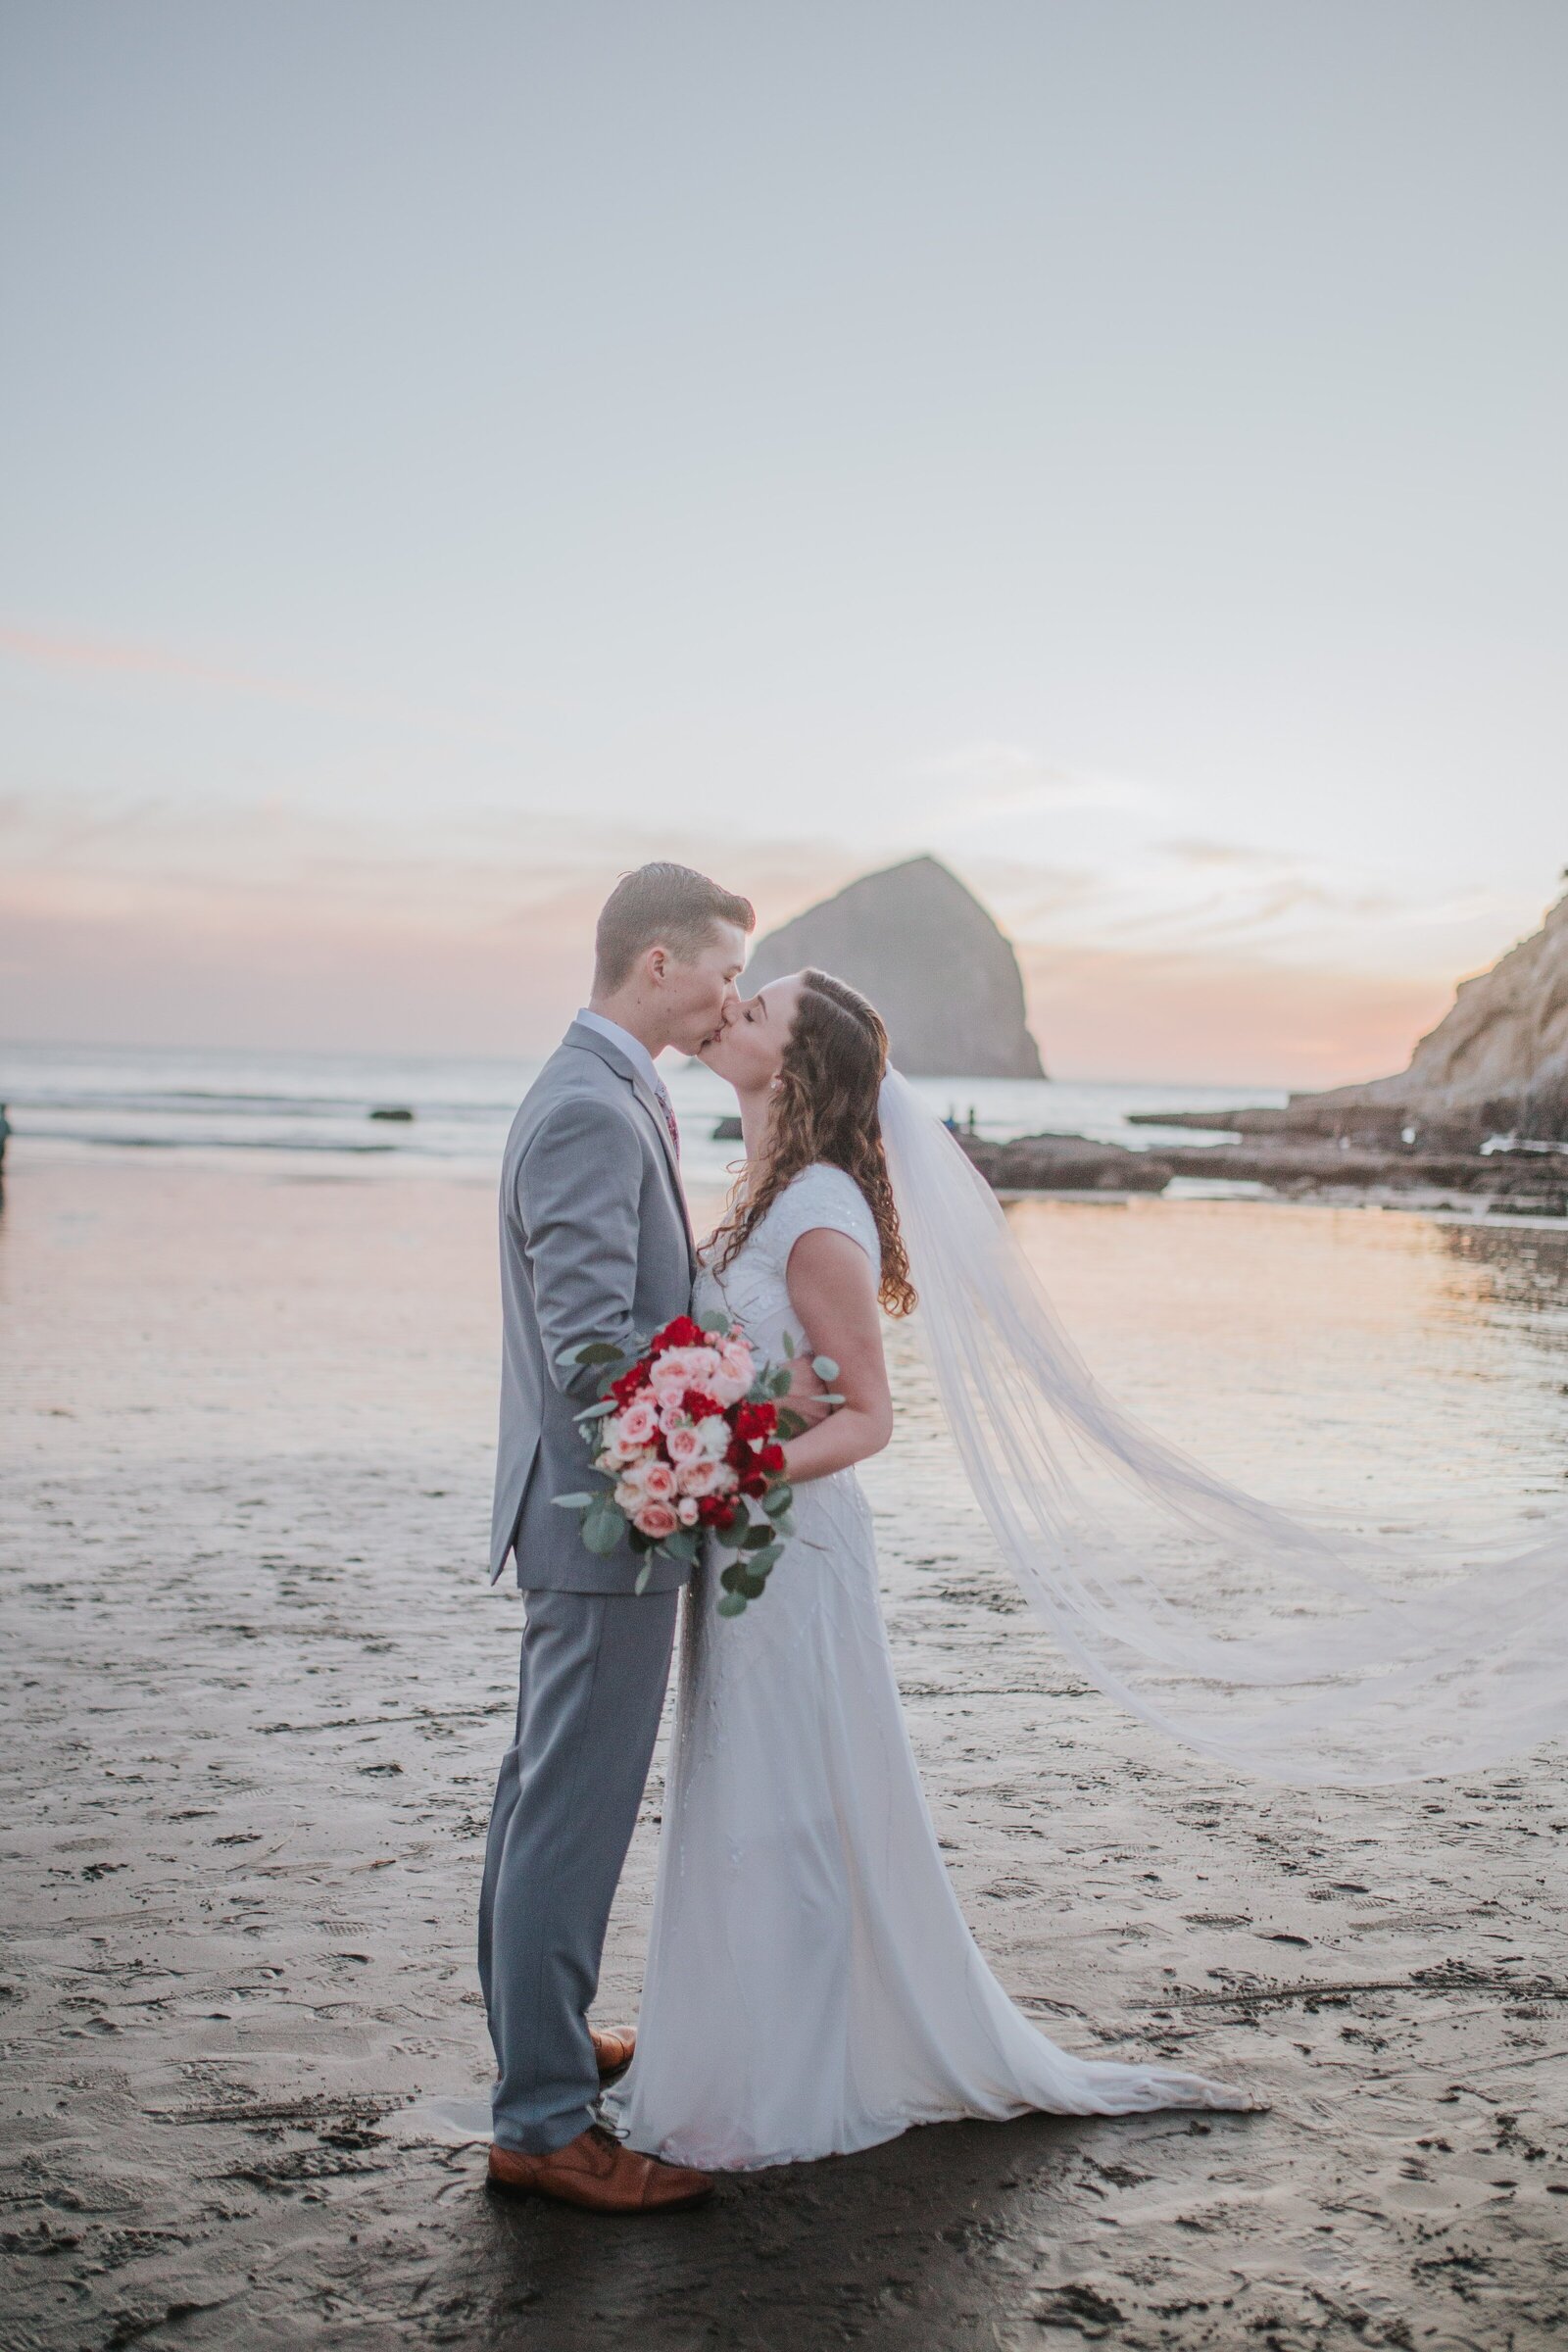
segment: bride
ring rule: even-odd
[[[702,1056],[740,1099],[747,1166],[734,1203],[705,1251],[693,1311],[722,1310],[774,1361],[785,1346],[836,1359],[844,1403],[786,1444],[797,1530],[761,1600],[735,1620],[718,1617],[710,1575],[699,1565],[686,1597],[676,1720],[639,2032],[630,2069],[605,2096],[608,2119],[634,2149],[708,2171],[760,2167],[870,2147],[918,2123],[1030,2111],[1102,2116],[1179,2106],[1241,2109],[1262,2104],[1241,2090],[1166,2066],[1075,2057],[1048,2040],[1006,1997],[971,1937],[946,1875],[905,1724],[880,1611],[871,1517],[855,1466],[887,1446],[894,1422],[877,1309],[904,1316],[916,1304],[881,1131],[887,1035],[873,1007],[844,983],[808,969],[737,1003]]]

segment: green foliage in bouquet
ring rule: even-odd
[[[576,1416],[592,1452],[592,1473],[604,1483],[594,1491],[554,1497],[559,1506],[580,1512],[582,1540],[590,1550],[604,1557],[624,1541],[645,1556],[634,1590],[645,1592],[657,1554],[691,1566],[706,1535],[733,1555],[719,1573],[718,1613],[735,1618],[764,1592],[767,1579],[794,1534],[793,1491],[783,1472],[778,1446],[809,1426],[802,1415],[782,1402],[792,1387],[792,1365],[759,1364],[744,1335],[722,1315],[710,1312],[696,1320],[680,1316],[630,1355],[604,1342],[589,1343],[564,1360],[600,1371],[599,1399]],[[690,1389],[678,1410],[682,1433],[693,1429],[704,1442],[703,1459],[717,1462],[712,1447],[723,1441],[722,1489],[690,1497],[699,1515],[696,1524],[678,1524],[677,1464],[651,1400],[660,1359],[675,1350],[724,1348],[721,1386],[730,1392],[724,1401]],[[837,1379],[838,1367],[828,1356],[816,1356],[811,1367],[824,1383]],[[652,1463],[660,1492],[651,1497],[643,1485]],[[694,1462],[689,1437],[681,1459],[689,1470]],[[677,1352],[668,1370],[678,1373],[685,1358]],[[785,1357],[795,1356],[793,1341],[785,1334]],[[835,1406],[843,1397],[829,1395],[822,1401]]]

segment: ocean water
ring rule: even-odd
[[[493,1172],[516,1105],[540,1066],[538,1059],[495,1060],[454,1056],[288,1054],[227,1050],[0,1045],[0,1096],[18,1140],[65,1153],[173,1153],[222,1162],[235,1154],[291,1155],[322,1170],[352,1165],[359,1173]],[[1143,1150],[1163,1141],[1202,1141],[1190,1132],[1128,1126],[1129,1111],[1214,1109],[1218,1137],[1226,1108],[1286,1099],[1268,1088],[1182,1086],[1163,1082],[1086,1083],[955,1078],[920,1081],[920,1091],[941,1114],[953,1113],[994,1140],[1046,1131],[1075,1133]],[[713,1140],[714,1124],[735,1106],[728,1088],[701,1064],[666,1055],[661,1066],[681,1122],[684,1171],[694,1185],[721,1185],[738,1148]],[[376,1118],[383,1108],[412,1112],[408,1119]]]

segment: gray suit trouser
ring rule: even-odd
[[[593,2122],[600,2084],[585,2014],[594,1999],[610,1911],[646,1783],[668,1676],[678,1599],[676,1591],[631,1594],[527,1591],[515,1736],[502,1762],[490,1824],[479,1916],[479,1971],[499,2075],[493,2095],[493,2136],[501,2145],[539,2154],[565,2144]]]

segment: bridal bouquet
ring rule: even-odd
[[[794,1529],[781,1442],[808,1426],[801,1416],[779,1402],[791,1389],[792,1369],[760,1361],[741,1327],[711,1312],[698,1321],[683,1315],[670,1322],[632,1359],[604,1342],[578,1348],[570,1361],[603,1368],[600,1400],[577,1416],[591,1449],[593,1470],[607,1483],[595,1492],[557,1496],[557,1505],[580,1511],[582,1540],[594,1553],[607,1554],[626,1536],[635,1549],[647,1554],[634,1589],[645,1591],[655,1553],[691,1564],[706,1534],[734,1553],[720,1575],[719,1614],[736,1617],[758,1596]],[[838,1365],[821,1355],[811,1365],[824,1382],[837,1378]]]

